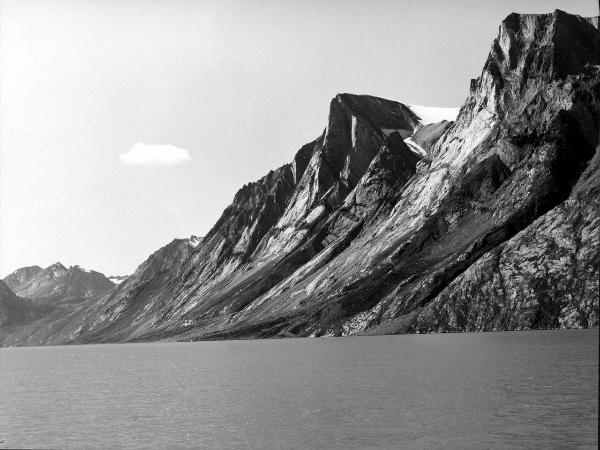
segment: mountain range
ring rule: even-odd
[[[177,239],[157,251],[116,286],[103,275],[57,264],[44,269],[35,266],[17,270],[0,284],[0,313],[3,345],[29,345],[160,340],[181,340],[511,330],[598,326],[600,247],[600,35],[597,18],[583,18],[557,10],[549,14],[510,14],[501,24],[479,77],[471,81],[467,99],[453,118],[452,111],[419,107],[366,95],[338,94],[331,100],[326,128],[313,140],[298,149],[291,162],[242,187],[210,231],[202,238]]]
[[[38,266],[23,267],[15,271],[0,281],[0,340],[7,334],[20,332],[28,325],[39,326],[39,320],[43,319],[50,323],[61,320],[65,316],[85,306],[90,302],[105,294],[116,285],[99,272],[87,270],[77,266],[67,268],[58,262],[44,269]]]

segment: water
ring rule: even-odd
[[[597,446],[598,390],[598,329],[586,330],[472,334],[400,336],[185,343],[129,344],[0,349],[0,441],[0,447],[89,448],[333,448],[564,448]]]

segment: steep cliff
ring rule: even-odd
[[[33,333],[22,331],[11,343],[88,342],[164,339],[207,339],[241,337],[306,336],[598,326],[599,213],[600,37],[596,21],[557,11],[551,14],[508,16],[501,25],[479,78],[471,81],[471,90],[455,121],[430,122],[418,108],[375,97],[341,94],[331,100],[327,126],[321,135],[298,151],[292,162],[241,188],[203,240],[176,240],[150,257],[132,276],[97,301]]]
[[[418,314],[410,330],[420,332],[443,331],[478,331],[535,329],[564,327],[585,328],[598,325],[598,301],[600,290],[600,153],[597,148],[595,157],[567,200],[546,213],[508,241],[487,253],[443,290],[434,300]]]

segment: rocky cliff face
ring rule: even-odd
[[[585,328],[598,325],[598,302],[600,287],[600,153],[597,148],[595,156],[566,201],[553,208],[511,239],[487,253],[451,283],[429,304],[419,312],[413,323],[411,331],[425,332],[436,331],[486,331],[512,329],[516,330],[565,327]]]
[[[416,115],[407,107],[399,103],[373,97],[342,94],[332,99],[328,126],[322,135],[299,150],[291,163],[271,172],[259,181],[243,186],[213,228],[195,247],[184,241],[177,244],[178,257],[169,260],[170,271],[164,273],[153,269],[152,257],[106,299],[102,311],[91,324],[81,330],[77,340],[120,339],[137,339],[164,327],[182,329],[194,328],[201,317],[219,319],[244,308],[259,295],[281,281],[331,243],[349,232],[348,243],[358,229],[356,225],[369,210],[373,214],[384,200],[391,202],[395,186],[407,181],[416,169],[416,163],[420,158],[405,145],[402,139],[412,134],[420,123]],[[172,254],[167,246],[156,254]]]
[[[600,34],[595,21],[557,11],[541,15],[510,15],[502,23],[479,78],[472,81],[470,93],[454,122],[427,123],[407,105],[373,97],[342,94],[332,99],[326,131],[298,151],[292,162],[241,188],[214,227],[201,241],[177,240],[155,253],[128,279],[95,303],[52,325],[56,331],[23,332],[10,343],[91,342],[159,339],[206,339],[236,337],[304,336],[598,326],[598,207],[600,96]]]

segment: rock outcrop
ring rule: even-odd
[[[598,326],[599,211],[600,39],[596,21],[557,11],[551,14],[508,16],[501,25],[479,78],[471,82],[470,92],[455,121],[426,122],[407,105],[374,97],[340,94],[331,101],[327,127],[319,137],[299,149],[292,162],[241,188],[205,238],[177,240],[155,253],[125,281],[98,300],[52,323],[8,337],[11,344],[124,341],[163,339],[204,339],[285,336],[309,336]]]

